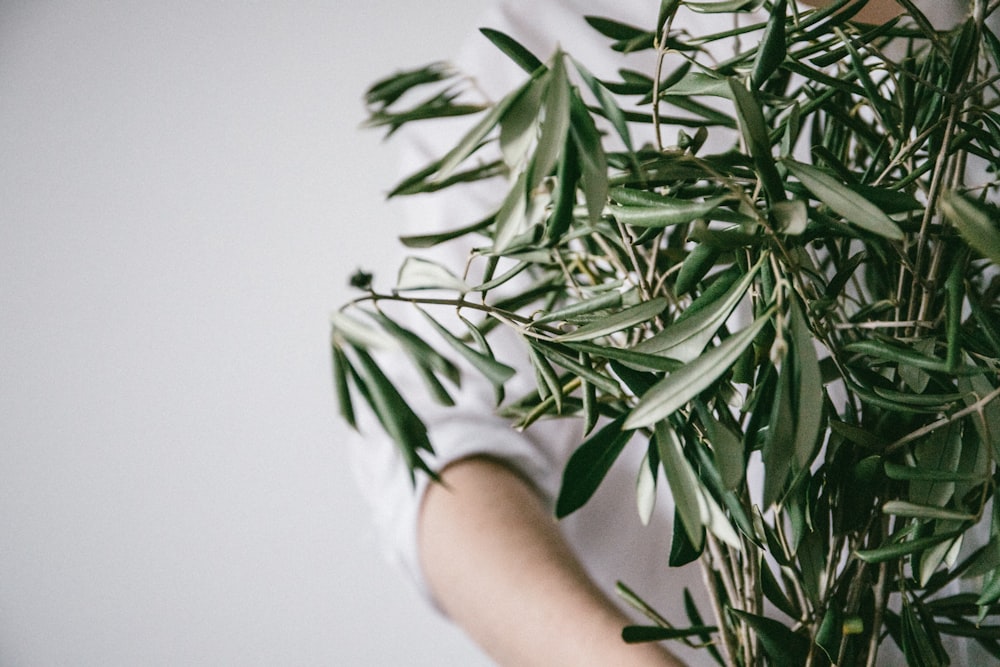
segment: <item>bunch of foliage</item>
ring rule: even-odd
[[[707,572],[715,622],[689,604],[690,625],[670,625],[624,586],[621,594],[647,613],[654,625],[626,628],[626,641],[673,639],[699,645],[729,664],[874,664],[883,641],[894,641],[913,665],[946,664],[942,635],[970,638],[1000,659],[1000,508],[992,504],[1000,455],[1000,212],[993,203],[1000,164],[1000,43],[986,21],[999,3],[975,0],[966,20],[947,32],[936,29],[909,0],[901,17],[876,27],[850,21],[865,1],[839,0],[825,10],[806,11],[787,0],[663,1],[652,30],[588,16],[618,51],[650,53],[656,76],[621,69],[617,80],[600,80],[562,51],[543,62],[503,33],[483,32],[526,72],[524,84],[497,102],[470,103],[460,75],[439,64],[396,74],[369,89],[370,123],[390,129],[426,118],[479,114],[479,119],[450,152],[399,184],[393,195],[425,193],[492,178],[509,193],[493,214],[464,228],[402,239],[415,249],[465,238],[473,261],[450,267],[414,257],[403,263],[395,289],[381,294],[359,275],[364,294],[333,316],[333,359],[341,412],[353,425],[358,397],[367,402],[413,470],[433,474],[423,457],[431,448],[425,426],[372,354],[378,344],[405,350],[437,401],[451,405],[459,357],[495,384],[499,409],[518,429],[552,417],[581,419],[587,434],[566,467],[556,512],[563,517],[585,504],[627,442],[640,437],[649,449],[636,481],[639,511],[648,517],[657,483],[666,480],[677,503],[670,564],[699,560]],[[496,357],[489,339],[499,325],[517,333],[537,383],[532,393],[505,401],[503,386],[520,364]],[[679,5],[701,12],[747,13],[765,6],[770,19],[714,34],[690,35],[672,24]],[[389,305],[417,310],[427,317],[432,337],[418,334],[390,315]],[[731,137],[731,149],[709,153],[705,140]],[[637,128],[654,138],[648,145],[633,145]],[[721,63],[710,55],[734,51]]]

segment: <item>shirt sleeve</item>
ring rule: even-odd
[[[433,403],[422,389],[419,378],[403,355],[383,357],[379,361],[426,425],[435,454],[427,462],[436,471],[467,457],[484,456],[499,460],[515,470],[537,489],[545,502],[554,505],[566,460],[581,440],[579,420],[552,420],[535,423],[523,432],[513,429],[507,419],[496,416],[492,390],[472,369],[463,374],[462,388],[454,397],[458,405],[445,409]],[[651,71],[654,61],[647,52],[627,57],[611,51],[608,39],[586,24],[585,15],[608,16],[633,25],[648,25],[656,19],[656,7],[643,0],[502,0],[491,8],[480,24],[508,34],[545,62],[559,48],[581,61],[598,77],[614,78],[619,67]],[[429,481],[421,474],[412,485],[409,472],[395,446],[370,415],[361,414],[359,434],[350,436],[352,468],[370,507],[386,558],[404,572],[425,598],[432,602],[419,562],[416,540],[418,512]],[[500,178],[405,198],[403,227],[406,233],[425,233],[460,228],[485,217],[497,208],[508,187]],[[473,32],[453,63],[490,101],[497,101],[527,80],[528,75],[483,36]],[[403,175],[413,173],[446,153],[478,117],[468,120],[427,121],[401,129],[392,141],[400,151],[400,170]],[[517,397],[533,389],[533,376],[521,343],[512,332],[500,330],[489,338],[499,360],[529,371],[517,374],[507,385],[508,396]],[[420,254],[452,268],[464,266],[470,247],[463,237]],[[422,333],[427,331],[420,315],[399,311],[406,326]],[[588,531],[574,527],[574,521],[564,522],[564,532],[578,532],[583,540]],[[434,332],[428,332],[427,342],[440,343]]]
[[[562,421],[534,425],[527,433],[514,430],[507,419],[496,416],[492,389],[472,370],[463,368],[462,389],[455,393],[456,406],[444,408],[434,404],[427,396],[409,362],[401,355],[380,355],[379,362],[426,425],[435,454],[426,458],[431,469],[439,470],[456,461],[475,456],[487,456],[504,462],[528,480],[548,503],[553,503],[565,459],[579,436],[572,424]],[[395,445],[369,413],[359,414],[359,431],[348,436],[353,471],[372,512],[375,526],[387,559],[401,570],[427,600],[433,602],[422,573],[417,550],[417,523],[420,504],[429,482],[426,475],[418,474],[414,485],[406,465]],[[405,198],[403,228],[409,233],[426,233],[462,227],[480,219],[496,209],[507,188],[501,180],[495,180],[447,189],[433,194]],[[517,1],[497,3],[484,18],[482,24],[513,36],[545,60],[554,48],[554,26],[568,20],[580,22],[582,30],[587,30],[580,13],[564,1],[533,3]],[[453,62],[493,102],[523,83],[528,76],[481,35],[472,35]],[[467,122],[449,120],[419,122],[414,129],[403,128],[393,140],[400,152],[400,172],[408,175],[443,155],[471,125]],[[461,239],[420,254],[451,267],[462,267],[470,249]],[[518,341],[500,330],[490,341],[501,361],[518,366]],[[508,395],[517,396],[531,389],[524,379],[533,377],[530,373],[518,374],[508,385]],[[397,311],[407,327],[425,333],[418,316]],[[426,339],[436,345],[441,340],[431,331]]]

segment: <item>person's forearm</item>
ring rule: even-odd
[[[501,665],[585,666],[590,665],[670,666],[682,664],[661,647],[653,644],[626,645],[621,638],[621,630],[629,621],[592,583],[560,535],[554,521],[530,486],[506,467],[489,459],[475,458],[456,463],[442,471],[443,485],[432,484],[422,504],[419,526],[419,547],[422,566],[433,595],[445,612]]]

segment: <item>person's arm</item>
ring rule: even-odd
[[[590,665],[675,666],[683,664],[657,644],[627,645],[621,637],[621,629],[630,622],[593,584],[559,533],[554,519],[531,487],[507,466],[480,456],[457,462],[442,471],[443,484],[432,484],[427,491],[420,512],[418,540],[421,565],[432,592],[440,607],[501,665],[586,666]]]

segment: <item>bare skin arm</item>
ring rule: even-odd
[[[531,487],[507,467],[486,458],[473,458],[450,465],[442,474],[445,485],[432,485],[425,498],[420,517],[419,541],[422,566],[433,593],[445,612],[501,665],[586,666],[590,665],[671,666],[682,664],[657,644],[626,645],[621,638],[621,630],[629,621],[592,583],[558,532],[554,520]]]

